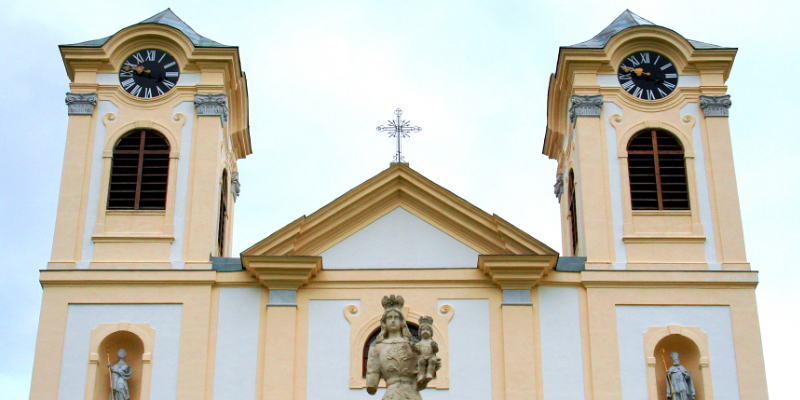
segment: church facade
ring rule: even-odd
[[[425,399],[559,400],[768,399],[755,295],[758,278],[746,259],[727,115],[732,104],[725,85],[737,50],[688,39],[627,10],[593,39],[560,49],[555,73],[551,76],[543,154],[558,162],[555,192],[561,207],[563,244],[559,253],[498,216],[483,211],[399,161],[312,214],[301,217],[234,257],[229,242],[239,188],[237,162],[251,154],[246,77],[239,62],[239,49],[200,36],[169,9],[108,37],[59,47],[70,81],[66,148],[51,260],[40,275],[43,295],[30,398],[60,400],[264,399],[325,400],[364,399],[393,396],[397,378],[374,379],[370,350],[382,340],[390,307],[403,319],[414,344],[423,330],[431,331],[438,367],[420,396]],[[401,296],[405,301],[383,300],[388,295]]]

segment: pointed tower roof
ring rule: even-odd
[[[650,25],[657,26],[657,25],[627,9],[622,13],[609,25],[594,37],[586,41],[570,46],[565,46],[571,48],[578,48],[597,49],[604,48],[610,39],[617,34],[626,29],[637,26]],[[722,48],[719,46],[689,39],[685,39],[696,49],[707,49]]]
[[[203,36],[199,34],[183,21],[168,7],[167,9],[151,17],[131,26],[146,24],[159,24],[169,26],[180,31],[189,38],[195,47],[236,47],[224,45]],[[102,47],[113,35],[102,38],[73,44],[63,45],[74,47]]]

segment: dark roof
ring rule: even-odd
[[[159,24],[169,26],[179,30],[191,40],[195,47],[234,47],[224,45],[200,35],[192,29],[189,25],[184,22],[168,7],[167,9],[151,17],[131,26],[146,24]],[[113,35],[106,37],[73,44],[63,45],[73,47],[102,47]]]
[[[568,48],[576,48],[603,49],[611,38],[620,32],[626,29],[637,26],[649,25],[658,26],[627,9],[623,13],[618,16],[612,23],[594,37],[586,41],[570,46],[565,46]],[[688,39],[686,40],[696,49],[707,49],[722,48],[719,46],[689,39]]]

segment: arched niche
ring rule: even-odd
[[[92,331],[86,389],[85,400],[108,400],[110,393],[110,372],[107,364],[116,364],[118,360],[117,354],[121,348],[125,349],[127,356],[125,362],[131,366],[132,376],[128,381],[130,400],[148,400],[150,392],[151,366],[155,331],[147,324],[132,324],[123,322],[115,324],[101,324]]]
[[[679,353],[680,363],[691,373],[696,395],[695,400],[713,400],[710,365],[708,353],[708,342],[706,333],[695,327],[684,327],[676,325],[665,327],[650,328],[644,335],[645,357],[647,362],[648,390],[650,400],[667,400],[666,395],[667,380],[666,375],[666,369],[672,366],[670,354],[674,351]]]

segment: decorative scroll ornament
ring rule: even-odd
[[[92,115],[97,102],[98,97],[96,93],[75,93],[67,92],[65,102],[68,106],[68,115]]]
[[[239,197],[241,185],[239,181],[239,175],[238,171],[234,171],[233,173],[232,171],[232,179],[231,177],[233,190],[234,202]]]
[[[570,120],[573,124],[576,123],[577,117],[599,117],[603,103],[603,95],[571,95],[572,101],[569,110],[569,116]]]
[[[198,116],[220,116],[223,122],[226,123],[228,118],[227,96],[224,94],[196,94],[194,102]]]
[[[554,186],[554,193],[557,198],[560,202],[564,184],[563,173],[558,173],[557,176],[556,182]]]
[[[402,138],[406,137],[410,137],[409,132],[418,132],[422,130],[419,126],[410,127],[410,121],[405,120],[401,120],[402,110],[398,107],[393,114],[397,115],[395,120],[388,120],[389,124],[388,126],[381,125],[376,128],[376,131],[380,132],[382,131],[389,132],[389,137],[397,137],[397,151],[393,163],[401,163],[405,161],[402,152]]]
[[[700,105],[704,113],[705,117],[729,117],[729,108],[731,107],[732,103],[730,99],[730,95],[716,96],[709,96],[699,95]]]

